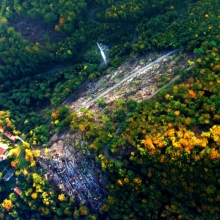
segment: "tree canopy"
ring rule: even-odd
[[[220,143],[220,40],[219,36],[220,16],[220,5],[218,0],[172,0],[129,0],[125,1],[103,0],[38,0],[12,1],[2,0],[0,8],[0,143],[9,147],[8,158],[0,164],[0,219],[158,219],[219,219],[220,194],[219,187]],[[104,97],[96,101],[101,113],[97,113],[87,109],[72,113],[66,101],[77,97],[77,91],[88,83],[112,71],[99,68],[101,57],[96,46],[97,41],[109,46],[110,61],[108,67],[117,68],[126,58],[154,51],[160,51],[178,48],[183,52],[196,55],[196,60],[188,60],[189,70],[180,72],[179,83],[161,91],[152,99],[138,102],[130,98],[126,100],[119,99],[107,106]],[[100,213],[96,212],[55,187],[42,175],[45,168],[39,162],[40,155],[46,152],[51,143],[51,134],[69,133],[81,138],[74,142],[67,135],[62,138],[72,145],[74,154],[84,154],[94,160],[101,173],[105,171],[108,195],[103,202]],[[16,176],[7,184],[3,180],[9,166]]]

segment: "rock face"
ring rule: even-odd
[[[39,164],[44,168],[44,174],[47,179],[60,190],[64,193],[72,197],[77,201],[80,202],[95,211],[99,211],[103,204],[103,199],[109,194],[105,189],[106,183],[104,179],[105,178],[103,174],[99,165],[95,162],[94,158],[90,155],[86,155],[84,151],[80,149],[76,149],[72,146],[67,146],[60,141],[54,144],[47,153],[48,154],[42,153],[38,160]]]

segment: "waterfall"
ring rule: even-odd
[[[106,65],[107,61],[105,54],[100,46],[98,42],[97,41],[97,45],[101,53],[101,55]]]

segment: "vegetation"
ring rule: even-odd
[[[145,101],[141,103],[126,121],[126,125],[120,136],[115,138],[109,149],[117,156],[122,154],[124,158],[119,160],[128,166],[135,167],[139,172],[121,167],[115,167],[114,176],[109,187],[111,197],[109,197],[106,208],[114,220],[121,216],[128,218],[133,217],[139,219],[146,215],[151,219],[192,219],[215,218],[219,215],[218,192],[219,194],[219,150],[218,146],[219,136],[219,117],[218,119],[219,110],[218,106],[219,100],[219,69],[217,70],[219,63],[219,55],[215,54],[216,49],[210,43],[204,57],[197,60],[197,66],[191,73],[195,77],[191,77],[182,84],[173,86],[170,90],[161,92],[158,96],[156,100]],[[112,173],[112,164],[110,160],[105,166]],[[210,66],[210,60],[212,56],[213,61],[213,65]]]
[[[1,143],[9,145],[10,153],[6,163],[15,168],[15,175],[17,179],[13,179],[8,186],[2,179],[5,173],[0,170],[0,203],[0,219],[97,219],[101,218],[114,219],[218,219],[220,195],[220,150],[220,109],[220,40],[218,31],[220,23],[220,8],[218,0],[152,1],[137,0],[115,1],[82,0],[78,1],[63,0],[57,1],[3,1],[0,7],[0,109],[0,132]],[[109,107],[102,98],[97,101],[102,113],[97,114],[87,109],[82,109],[80,113],[70,112],[68,106],[63,104],[66,98],[75,92],[84,83],[106,73],[97,69],[100,59],[94,46],[97,40],[104,43],[113,45],[109,52],[112,59],[109,65],[115,67],[119,66],[126,56],[153,50],[162,50],[174,48],[180,48],[198,56],[197,60],[187,60],[192,67],[189,71],[180,71],[180,83],[160,92],[155,98],[138,103],[131,99],[126,100],[118,99]],[[47,144],[52,133],[58,133],[66,130],[79,135],[83,141],[82,148],[96,156],[96,160],[102,167],[108,178],[108,189],[109,195],[99,213],[95,213],[70,197],[61,193],[39,174],[41,167],[36,163],[40,153]],[[5,130],[21,141],[14,143],[4,135]],[[13,189],[16,185],[21,191],[20,196],[10,189],[9,185]],[[97,9],[94,15],[95,20],[90,16],[93,8]],[[138,35],[137,41],[133,40],[135,35],[134,26]],[[160,85],[169,81],[165,76]]]
[[[49,184],[41,175],[36,173],[41,171],[36,167],[37,159],[40,155],[40,150],[35,150],[30,148],[30,143],[24,142],[12,145],[7,139],[1,137],[1,143],[4,142],[10,145],[10,149],[8,161],[10,162],[10,165],[16,169],[15,174],[17,180],[9,180],[11,189],[7,187],[7,184],[2,181],[0,183],[1,194],[5,195],[1,198],[1,204],[0,208],[1,212],[1,219],[18,219],[58,219],[62,218],[67,219],[76,219],[74,218],[82,219],[86,216],[87,219],[96,219],[95,215],[90,215],[87,207],[77,203],[71,198],[61,193],[59,193],[52,187]],[[1,127],[5,126],[5,131],[20,134],[20,132],[14,129],[15,127],[13,122],[10,118],[10,113],[1,111],[1,117],[2,121],[0,125]],[[20,193],[11,190],[18,188]],[[4,122],[7,122],[6,126]]]

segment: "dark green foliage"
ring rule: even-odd
[[[220,66],[219,59],[220,42],[219,29],[220,4],[218,0],[174,0],[155,1],[137,0],[120,1],[108,0],[82,0],[78,1],[68,0],[53,1],[41,0],[12,1],[2,0],[0,8],[0,109],[11,111],[11,116],[19,130],[25,133],[31,144],[40,145],[48,141],[52,129],[59,133],[70,126],[71,131],[79,133],[83,139],[89,143],[87,147],[95,151],[103,169],[109,173],[109,197],[100,212],[106,213],[106,219],[219,219],[219,186],[219,124],[220,120],[219,79]],[[177,71],[176,75],[180,73],[181,84],[160,92],[156,99],[144,101],[139,104],[133,100],[117,100],[109,109],[104,99],[99,99],[97,103],[104,113],[97,116],[87,109],[83,109],[79,118],[76,113],[69,113],[68,107],[61,104],[86,81],[101,76],[97,68],[101,58],[96,47],[96,41],[113,45],[109,52],[111,66],[118,67],[130,52],[132,57],[137,53],[145,53],[151,50],[161,50],[175,48],[184,48],[201,57],[197,59],[195,67],[188,71]],[[25,196],[19,199],[13,192],[10,199],[15,203],[13,208],[9,213],[1,207],[1,218],[32,219],[95,219],[94,215],[85,217],[86,207],[76,207],[75,202],[67,198],[64,202],[59,202],[56,194],[44,180],[38,182],[46,193],[50,192],[51,204],[47,206],[41,191],[36,199],[30,198],[34,178],[30,176],[21,185]],[[94,15],[95,20],[90,18],[91,8],[100,7],[94,4],[109,6],[99,8]],[[163,77],[159,85],[161,86],[171,79]],[[110,157],[105,158],[103,153],[109,152]],[[49,105],[53,110],[42,110]]]

